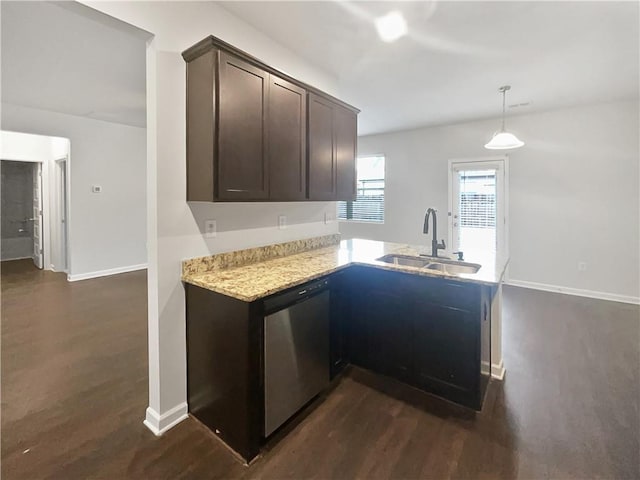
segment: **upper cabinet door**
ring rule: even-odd
[[[220,52],[219,65],[219,97],[217,183],[216,198],[223,200],[246,200],[267,199],[269,195],[269,176],[267,146],[267,102],[269,75],[268,73],[224,52]]]
[[[278,201],[299,200],[306,200],[306,90],[270,74],[269,91],[268,126],[269,150],[269,199]]]
[[[308,186],[309,190],[308,195],[310,200],[336,200],[336,171],[334,136],[334,116],[333,112],[335,104],[310,92],[308,104]]]
[[[356,153],[357,131],[357,115],[352,111],[338,105],[335,105],[334,112],[335,150],[337,174],[337,200],[356,200]]]
[[[214,184],[215,178],[214,169],[215,147],[215,110],[216,102],[214,92],[218,54],[218,50],[211,50],[195,58],[187,64],[187,90],[186,94],[187,114],[186,146],[187,164],[187,201],[214,201]]]

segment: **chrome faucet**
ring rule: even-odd
[[[423,233],[428,235],[429,229],[429,219],[432,213],[433,223],[432,241],[431,243],[432,247],[432,251],[431,256],[436,257],[439,249],[446,249],[444,238],[441,243],[438,243],[437,238],[437,223],[436,210],[432,208],[429,208],[425,215],[423,227]]]

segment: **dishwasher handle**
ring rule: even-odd
[[[329,278],[317,281],[311,282],[288,291],[268,298],[264,302],[264,308],[265,314],[276,312],[324,291],[330,287]]]

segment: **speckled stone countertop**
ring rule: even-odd
[[[502,280],[508,260],[488,254],[465,255],[465,261],[483,265],[476,274],[450,274],[422,268],[389,264],[375,259],[391,253],[416,256],[428,253],[428,248],[403,244],[357,239],[339,241],[339,236],[330,236],[210,256],[183,261],[182,278],[184,282],[249,302],[326,275],[352,265],[361,265],[425,276],[445,278],[497,286]],[[446,251],[440,256],[448,256]]]

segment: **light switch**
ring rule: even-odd
[[[286,216],[284,215],[280,215],[278,218],[278,227],[281,231],[282,230],[286,228]]]
[[[205,232],[204,234],[205,238],[213,238],[217,236],[217,224],[216,220],[206,220],[205,223]]]

